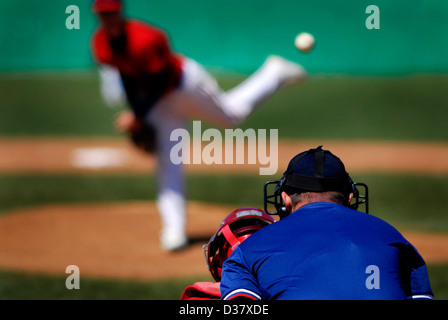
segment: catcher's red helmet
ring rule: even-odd
[[[94,0],[92,4],[92,10],[94,13],[107,12],[118,12],[122,10],[123,6],[123,4],[121,0]]]
[[[275,221],[271,216],[259,209],[251,207],[244,207],[236,210],[230,214],[223,220],[215,234],[212,237],[208,243],[203,246],[204,253],[207,263],[208,268],[215,280],[219,282],[221,280],[222,266],[224,262],[238,245],[245,240],[252,234],[267,225],[274,223]]]

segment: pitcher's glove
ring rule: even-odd
[[[153,154],[156,150],[156,132],[153,126],[149,124],[145,123],[140,123],[140,125],[133,128],[133,130],[128,131],[129,136],[132,142],[141,150],[147,153]]]

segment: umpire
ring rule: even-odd
[[[270,196],[265,193],[265,203],[274,203],[281,220],[264,228],[241,244],[224,263],[221,284],[221,298],[227,300],[239,298],[296,300],[301,299],[315,300],[356,299],[370,300],[377,299],[433,299],[433,294],[430,286],[425,262],[414,247],[393,227],[379,218],[355,210],[360,203],[367,204],[368,198],[360,196],[357,187],[350,178],[341,160],[330,152],[319,147],[300,153],[292,159],[281,180],[277,182],[274,194]]]

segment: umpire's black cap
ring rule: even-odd
[[[290,162],[283,176],[284,180],[282,186],[288,189],[295,189],[294,192],[314,192],[337,191],[347,195],[353,191],[352,182],[348,174],[342,161],[328,150],[323,150],[320,145],[319,147],[303,152],[295,156]]]

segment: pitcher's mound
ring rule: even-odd
[[[99,277],[148,280],[153,279],[209,275],[201,246],[214,234],[220,223],[235,207],[189,202],[188,207],[188,233],[193,243],[184,250],[169,254],[160,249],[159,240],[160,220],[155,204],[148,202],[125,202],[127,203],[56,205],[46,206],[17,211],[0,217],[0,269],[5,269],[57,274],[66,277],[65,271],[67,266],[74,265],[79,267],[81,275]],[[410,232],[404,232],[404,236],[416,247],[428,263],[448,261],[448,236],[443,234],[429,234]]]
[[[188,234],[191,239],[191,245],[183,251],[168,253],[160,248],[159,240],[160,220],[155,203],[131,202],[130,203],[90,204],[47,206],[18,211],[0,217],[0,269],[7,269],[59,274],[65,276],[65,268],[70,265],[78,265],[81,275],[134,279],[149,279],[204,275],[209,275],[201,248],[215,232],[223,218],[237,208],[196,203],[188,203]]]

